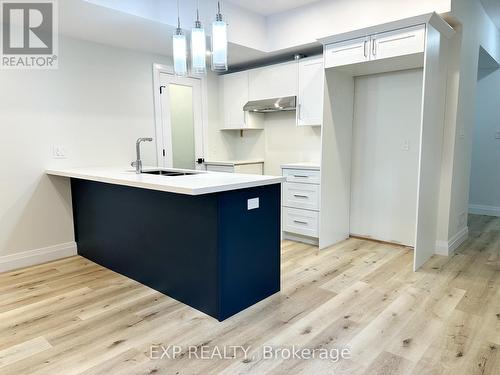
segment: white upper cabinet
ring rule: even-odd
[[[331,44],[326,46],[325,51],[325,63],[327,67],[332,67],[364,62],[369,60],[369,44],[370,40],[369,37],[364,37]]]
[[[299,61],[288,62],[220,76],[221,104],[221,116],[224,120],[224,129],[263,129],[263,113],[243,112],[243,107],[248,101],[293,96],[297,96],[297,108],[296,113],[298,126],[313,126],[322,125],[323,111],[323,99],[324,71],[323,57],[306,58]]]
[[[297,95],[297,62],[288,62],[286,63],[277,64],[255,69],[248,71],[249,77],[249,100],[257,100],[282,97]]]
[[[260,114],[251,114],[243,111],[243,107],[249,100],[249,76],[248,71],[234,73],[221,76],[222,104],[222,113],[224,121],[224,129],[244,129],[261,128],[262,126]]]
[[[307,58],[299,61],[298,68],[298,82],[297,115],[297,126],[311,126],[322,125],[323,120],[324,82],[324,70],[323,57]]]
[[[423,53],[425,48],[425,39],[426,25],[419,25],[417,26],[400,29],[373,35],[361,38],[338,42],[330,44],[325,47],[325,68],[355,64],[370,61],[419,53]]]
[[[425,25],[419,25],[419,26],[398,30],[383,33],[372,36],[371,53],[371,59],[380,59],[406,55],[424,52],[425,44]]]

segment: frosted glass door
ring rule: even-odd
[[[161,87],[160,92],[161,109],[160,107],[161,123],[156,129],[157,143],[158,165],[167,168],[195,169],[204,170],[204,135],[202,109],[201,80],[189,77],[176,77],[171,74],[160,73],[160,80]]]
[[[170,113],[172,144],[173,168],[195,169],[195,149],[193,103],[193,91],[192,87],[173,84],[169,84]]]

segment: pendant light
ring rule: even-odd
[[[199,17],[198,0],[196,2],[196,18],[195,25],[192,29],[191,36],[191,69],[192,73],[198,75],[202,75],[206,73],[206,40],[204,28],[203,29]]]
[[[222,16],[220,8],[220,1],[217,2],[218,8],[218,12],[215,20],[212,24],[212,70],[216,72],[228,71],[227,60],[228,51],[227,34],[227,25]]]
[[[187,76],[187,56],[186,37],[181,28],[179,10],[179,0],[177,0],[177,5],[178,25],[173,35],[172,42],[173,40],[173,49],[174,71],[175,75],[180,76]]]

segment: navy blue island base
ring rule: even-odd
[[[281,188],[278,184],[200,195],[186,195],[71,178],[73,212],[78,254],[103,266],[137,281],[222,321],[273,294],[280,290],[280,212]],[[248,199],[259,198],[259,208],[249,209]]]

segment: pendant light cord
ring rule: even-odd
[[[195,27],[200,28],[201,28],[201,23],[199,17],[199,2],[200,1],[196,0],[196,16]]]
[[[181,26],[180,25],[180,17],[179,4],[179,0],[176,1],[177,5],[177,12],[178,24],[178,28],[179,30]]]
[[[220,2],[221,1],[217,1],[217,8],[216,21],[222,21],[221,7]]]

